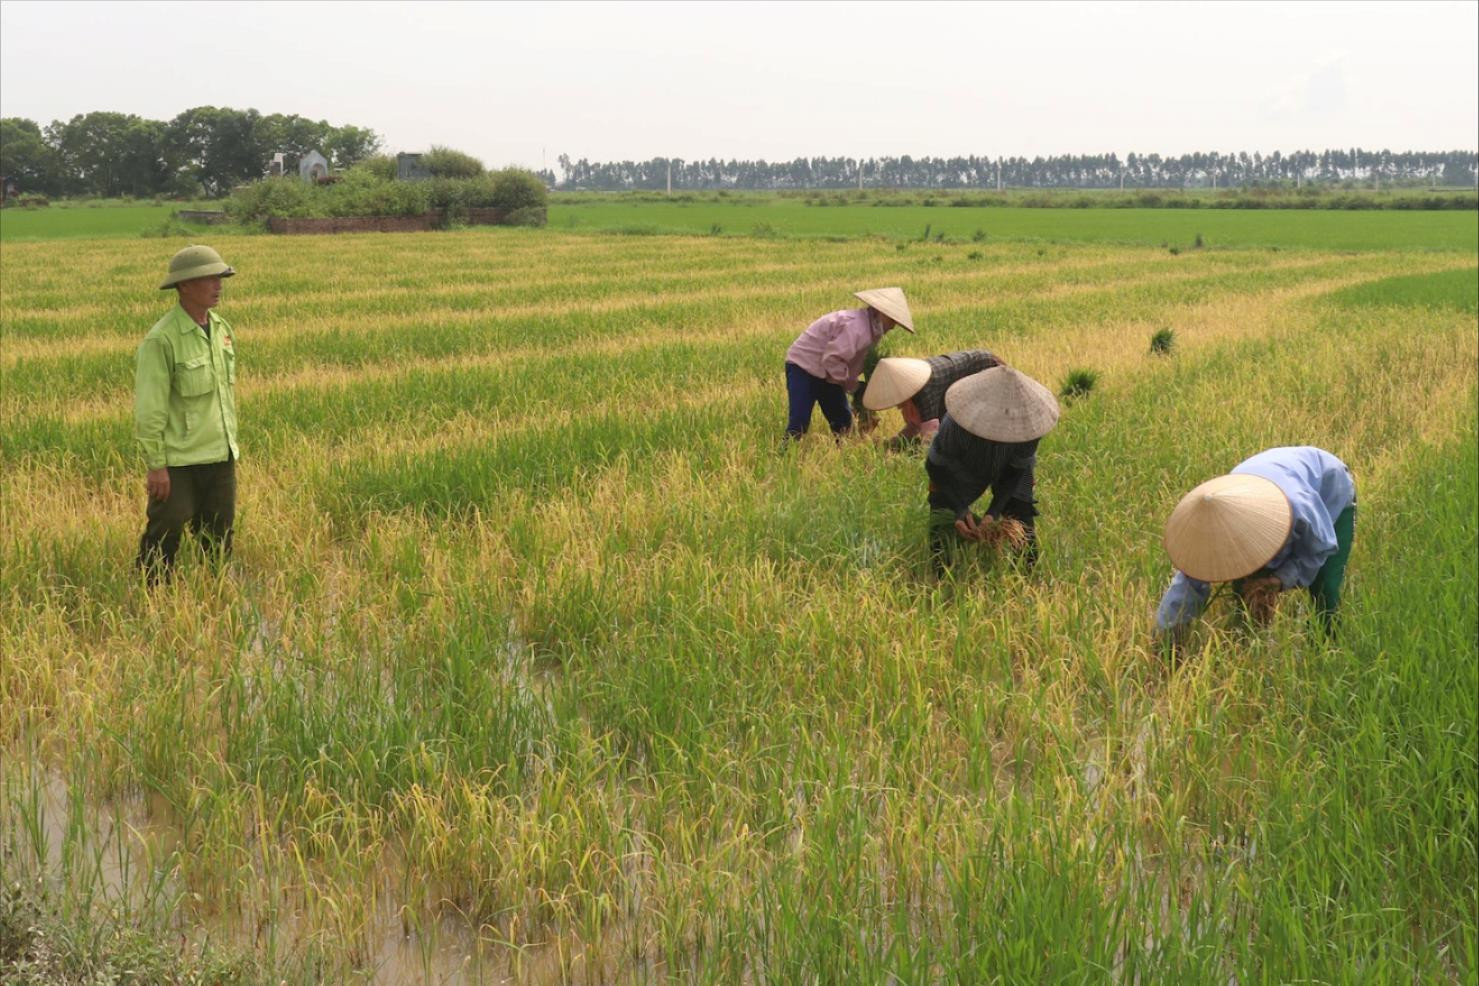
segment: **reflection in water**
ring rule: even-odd
[[[288,899],[262,903],[259,908],[274,915],[270,930],[246,914],[226,912],[194,897],[182,886],[177,851],[182,831],[167,800],[157,794],[103,799],[88,798],[83,784],[72,785],[59,770],[39,767],[33,760],[7,756],[0,772],[0,843],[6,880],[44,881],[59,895],[90,903],[97,913],[178,935],[182,942],[228,944],[261,955],[265,939],[270,939],[268,951],[278,957],[300,955],[316,944],[322,953],[322,933]],[[511,950],[480,940],[469,923],[454,916],[439,917],[431,927],[418,930],[403,921],[403,907],[382,892],[375,919],[358,954],[360,969],[351,981],[387,986],[422,983],[461,986],[514,981]],[[538,982],[540,962],[523,958],[518,981]],[[389,873],[376,873],[383,887],[390,884]]]

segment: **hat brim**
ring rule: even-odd
[[[946,411],[959,425],[976,437],[1000,443],[1018,443],[1041,438],[1054,428],[1060,416],[1059,403],[1047,388],[1027,375],[1008,366],[996,366],[963,378],[950,386],[945,395]]]
[[[182,282],[199,278],[219,275],[223,277],[230,277],[235,275],[235,269],[224,263],[213,263],[170,273],[160,285],[159,289],[164,290],[177,285]]]
[[[895,407],[910,399],[920,391],[930,379],[931,371],[927,361],[908,357],[888,357],[879,361],[868,381],[862,402],[866,409],[875,411]]]
[[[1263,477],[1246,474],[1230,474],[1202,483],[1181,499],[1168,520],[1162,542],[1174,566],[1188,576],[1204,582],[1224,582],[1246,577],[1266,566],[1284,545],[1292,529],[1293,515],[1288,498],[1274,482]]]
[[[911,334],[915,332],[911,312],[902,289],[895,287],[872,289],[855,292],[854,297],[887,316]]]

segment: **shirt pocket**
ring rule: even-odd
[[[209,354],[205,354],[176,365],[174,372],[174,379],[177,392],[183,397],[198,397],[211,393],[214,388],[214,378]]]

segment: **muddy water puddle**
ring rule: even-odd
[[[333,931],[318,924],[286,893],[277,900],[255,900],[250,909],[272,915],[270,922],[245,911],[229,911],[187,889],[180,878],[177,853],[182,834],[167,800],[157,795],[92,800],[60,772],[7,756],[0,768],[0,864],[4,881],[33,883],[43,877],[52,892],[105,908],[143,926],[165,927],[173,940],[226,945],[260,957],[288,959],[313,951],[336,963],[343,957],[355,970],[334,976],[334,981],[390,986],[424,984],[451,985],[566,982],[581,958],[553,944],[515,949],[480,934],[472,923],[457,916],[437,916],[418,929],[406,920],[404,904],[384,889],[395,886],[403,871],[387,863],[371,879],[378,882],[373,918],[355,932],[353,942],[337,940]]]
[[[211,899],[211,891],[188,885],[180,869],[188,824],[165,796],[152,792],[99,799],[85,783],[73,784],[64,770],[44,766],[33,752],[0,754],[0,874],[6,881],[43,879],[55,893],[101,905],[141,925],[165,928],[174,941],[225,945],[292,968],[294,958],[312,953],[355,970],[334,980],[378,986],[566,982],[583,971],[587,958],[580,943],[546,934],[540,943],[516,947],[500,941],[494,929],[476,925],[414,883],[414,869],[391,853],[355,874],[365,897],[307,901],[301,886],[310,879],[305,872],[283,864],[275,847],[251,849],[250,872],[238,872],[231,902]],[[555,673],[539,669],[534,651],[511,626],[489,669],[518,700],[548,719],[556,715],[549,695]],[[259,658],[280,650],[277,623],[259,616],[251,650]],[[336,913],[344,904],[364,910],[352,919]]]

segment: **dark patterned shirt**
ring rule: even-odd
[[[1000,361],[990,352],[983,350],[966,351],[939,355],[926,360],[930,368],[930,378],[912,398],[921,419],[926,421],[941,418],[945,415],[944,395],[949,386],[961,379],[986,369],[1000,365]]]
[[[989,488],[993,492],[987,514],[994,517],[1000,516],[1008,501],[1019,500],[1027,504],[1033,504],[1035,455],[1040,439],[1017,443],[995,442],[972,435],[947,414],[942,421],[926,455],[926,468],[931,481],[931,500],[954,510],[958,518],[966,515],[974,502]]]

